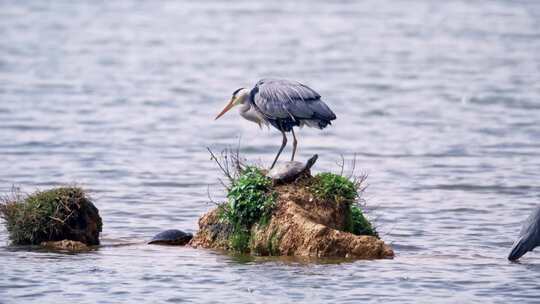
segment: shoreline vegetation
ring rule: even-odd
[[[351,177],[325,172],[312,176],[309,170],[290,183],[277,183],[267,176],[266,170],[254,165],[247,165],[240,159],[239,154],[228,151],[222,152],[219,158],[210,151],[212,157],[229,182],[222,182],[227,192],[227,202],[216,203],[216,207],[201,217],[199,221],[199,230],[190,243],[193,247],[199,247],[224,250],[238,253],[262,256],[296,256],[362,258],[367,259],[390,258],[394,255],[392,249],[381,240],[376,230],[364,214],[361,203],[366,176]]]

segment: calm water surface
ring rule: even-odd
[[[393,302],[397,303],[540,302],[540,253],[529,254],[516,265],[504,259],[522,221],[540,200],[540,3],[536,1],[309,1],[290,2],[224,1],[0,1],[0,192],[6,194],[14,184],[27,192],[74,182],[89,189],[104,219],[103,248],[89,253],[70,255],[9,246],[4,226],[0,228],[0,303],[140,303],[144,302],[307,303]],[[113,247],[113,243],[142,242],[163,229],[178,228],[196,232],[198,217],[210,208],[207,191],[218,201],[224,197],[217,180],[220,175],[205,148],[220,150],[241,140],[241,151],[248,159],[269,164],[282,139],[276,130],[259,130],[233,112],[216,122],[212,121],[236,87],[250,87],[260,78],[270,76],[297,79],[317,89],[338,115],[338,120],[324,132],[308,129],[300,130],[300,159],[320,153],[316,170],[336,170],[341,153],[350,160],[356,152],[358,170],[369,174],[366,196],[369,211],[384,239],[392,243],[397,255],[394,260],[344,262],[241,258],[204,250],[137,245]]]

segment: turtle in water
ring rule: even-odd
[[[190,233],[186,233],[180,230],[170,229],[171,230],[166,230],[154,236],[147,244],[168,245],[186,245],[194,236]]]
[[[290,161],[277,164],[276,166],[267,173],[267,176],[271,178],[275,184],[283,184],[293,182],[301,176],[306,174],[309,175],[310,173],[310,169],[314,164],[318,157],[317,153],[308,160],[305,164],[297,161]]]

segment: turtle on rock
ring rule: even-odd
[[[147,244],[166,245],[186,245],[194,236],[190,233],[186,233],[180,230],[174,229],[169,229],[171,230],[166,230],[154,236]]]
[[[308,160],[305,164],[297,161],[291,161],[279,163],[272,168],[267,174],[268,177],[271,178],[274,184],[282,184],[294,182],[296,180],[300,177],[305,175],[309,175],[311,167],[314,165],[319,155],[315,154]]]

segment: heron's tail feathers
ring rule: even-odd
[[[527,237],[523,236],[518,239],[514,244],[509,254],[508,259],[508,260],[513,261],[517,260],[521,257],[526,253],[532,249],[529,245],[527,241]]]
[[[307,120],[302,120],[299,125],[300,125],[301,128],[303,125],[307,125],[309,127],[313,128],[324,129],[326,126],[331,124],[331,122],[327,120],[311,119],[305,119]]]
[[[318,99],[309,104],[309,106],[313,112],[313,118],[321,120],[328,121],[335,120],[336,116],[332,110],[322,101],[322,100]]]

